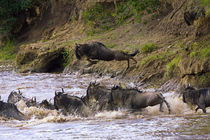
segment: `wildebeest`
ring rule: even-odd
[[[197,105],[197,108],[195,109],[196,113],[198,109],[202,109],[203,112],[206,113],[206,107],[210,107],[210,90],[209,88],[195,89],[194,87],[190,86],[184,86],[183,88],[182,86],[181,93],[183,97],[183,102],[185,103],[189,103],[193,105]]]
[[[12,118],[15,119],[20,120],[24,120],[27,118],[23,115],[25,114],[23,114],[17,109],[16,105],[15,105],[11,103],[6,103],[2,101],[0,101],[0,116],[10,119]]]
[[[92,114],[92,112],[89,107],[85,105],[85,104],[81,99],[81,98],[74,96],[69,95],[64,93],[65,92],[55,92],[54,101],[54,105],[56,110],[61,109],[61,111],[65,114],[77,114],[84,117],[87,117]]]
[[[14,91],[12,91],[8,97],[8,98],[7,102],[10,103],[15,104],[21,100],[22,100],[26,103],[27,107],[34,106],[36,106],[37,105],[36,100],[35,96],[34,98],[33,96],[31,99],[24,97],[20,91],[19,89],[18,92]]]
[[[165,103],[168,109],[170,115],[171,112],[170,107],[168,103],[165,99],[161,93],[153,92],[142,92],[136,89],[123,89],[123,88],[119,86],[116,86],[112,88],[111,93],[113,102],[115,106],[124,107],[130,109],[138,110],[144,108],[145,108],[149,106],[154,106],[160,104],[160,109],[158,110],[162,112],[162,108],[163,102]]]
[[[53,110],[55,109],[55,106],[47,100],[46,99],[44,100],[38,105],[39,107],[48,109]]]
[[[86,44],[76,44],[75,47],[75,52],[77,59],[81,59],[81,57],[86,56],[88,61],[91,63],[89,64],[95,64],[98,62],[92,60],[97,60],[112,61],[110,60],[124,61],[124,60],[128,62],[127,71],[130,66],[130,61],[128,60],[132,59],[136,64],[138,62],[133,58],[138,52],[139,54],[139,50],[137,50],[133,53],[132,54],[128,54],[124,52],[117,50],[112,50],[108,48],[103,44],[99,42],[92,42],[94,43]]]
[[[20,91],[19,89],[18,92],[14,91],[12,91],[8,97],[8,98],[7,102],[10,103],[14,104],[20,101],[21,100],[26,100],[25,97],[23,97],[21,92]]]
[[[111,90],[103,86],[100,86],[100,84],[92,83],[90,83],[87,89],[87,93],[85,97],[82,98],[87,105],[94,111],[113,110],[112,109],[111,96]]]

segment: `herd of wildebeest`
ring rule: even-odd
[[[146,92],[141,91],[136,88],[123,88],[120,86],[114,86],[111,88],[106,87],[96,83],[90,83],[87,89],[86,95],[81,97],[74,96],[69,94],[65,93],[63,89],[60,91],[55,91],[54,99],[54,103],[50,102],[46,99],[41,102],[37,102],[35,97],[31,98],[24,97],[20,91],[12,91],[8,97],[8,102],[0,101],[0,116],[6,118],[10,119],[25,120],[29,118],[19,111],[16,105],[19,101],[24,101],[27,107],[32,107],[43,108],[53,110],[57,110],[61,113],[65,115],[77,115],[82,117],[86,117],[91,116],[97,113],[105,110],[110,111],[117,110],[122,108],[126,109],[132,113],[138,111],[143,111],[141,110],[147,107],[150,106],[160,105],[159,111],[162,112],[162,106],[164,102],[168,109],[168,113],[171,113],[170,105],[173,105],[173,103],[168,103],[160,92]],[[183,86],[179,93],[183,98],[183,102],[192,104],[198,107],[194,110],[202,109],[205,114],[206,112],[206,107],[210,107],[210,89],[196,89],[191,86]]]
[[[131,113],[137,111],[143,111],[141,110],[147,107],[150,106],[160,105],[159,111],[162,112],[162,106],[164,102],[168,109],[169,114],[172,112],[170,106],[174,103],[168,103],[160,92],[145,92],[141,91],[136,88],[124,88],[120,86],[113,86],[112,88],[108,88],[99,84],[95,83],[90,83],[87,89],[86,95],[82,97],[73,96],[68,94],[63,91],[65,90],[55,92],[54,103],[52,103],[47,100],[43,100],[41,103],[37,102],[35,96],[31,99],[23,96],[20,91],[12,91],[8,97],[8,102],[0,101],[0,115],[1,117],[17,119],[18,120],[24,120],[29,118],[19,111],[16,105],[17,102],[22,101],[29,107],[33,106],[39,108],[44,108],[54,110],[58,110],[65,115],[72,114],[78,115],[83,117],[87,117],[93,115],[98,112],[106,110],[110,111],[114,110],[118,110],[120,108],[128,109]],[[101,60],[108,61],[115,60],[120,61],[127,60],[128,64],[126,71],[129,69],[129,60],[132,59],[135,63],[136,61],[133,57],[140,51],[136,50],[133,54],[128,54],[118,50],[114,51],[109,49],[103,44],[99,42],[94,42],[90,44],[76,44],[75,49],[75,54],[78,60],[85,56],[90,63],[89,66],[98,62],[94,60]],[[197,105],[196,112],[199,108],[206,114],[206,107],[210,107],[210,88],[196,89],[191,86],[184,86],[180,89],[179,93],[183,98],[183,102],[186,103]]]

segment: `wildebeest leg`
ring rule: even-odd
[[[204,104],[200,105],[202,104],[198,104],[198,107],[196,109],[196,113],[198,109],[202,109],[203,113],[206,113],[206,109],[204,108],[206,108]]]
[[[130,65],[129,59],[127,60],[128,64],[126,71],[129,69]]]
[[[171,114],[171,111],[169,103],[164,99],[165,100],[163,100],[166,105],[168,109],[169,114]]]
[[[196,113],[198,109],[200,109],[198,106],[195,110]]]
[[[137,62],[134,58],[131,58],[136,64]]]
[[[171,112],[171,111],[169,103],[167,102],[162,94],[158,94],[158,96],[166,105],[168,109],[169,115]]]
[[[206,109],[205,108],[202,109],[204,114],[205,112],[206,114]]]
[[[163,104],[163,102],[161,102],[160,105],[159,111],[162,112],[163,112],[162,108]]]

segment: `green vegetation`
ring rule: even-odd
[[[166,76],[169,76],[169,74],[175,71],[178,66],[178,64],[181,58],[182,57],[178,56],[173,59],[167,64],[166,65]]]
[[[105,45],[109,48],[113,48],[117,46],[115,43],[109,43],[111,44],[107,44]]]
[[[153,43],[146,43],[148,44],[144,44],[141,48],[141,52],[144,53],[149,53],[157,49],[157,46]]]
[[[201,42],[200,44],[196,42],[192,45],[192,50],[190,54],[191,59],[192,58],[196,58],[200,59],[205,60],[210,58],[210,45],[203,45]]]
[[[12,29],[14,25],[15,24],[18,17],[21,13],[21,12],[26,11],[30,8],[31,8],[33,4],[32,0],[17,0],[13,1],[9,0],[0,0],[0,18],[1,22],[0,23],[0,27],[4,30],[9,31],[7,32],[11,32]]]
[[[70,60],[69,53],[69,49],[66,49],[63,53],[63,59],[64,61],[63,66],[64,68],[69,64]]]
[[[14,47],[12,42],[10,41],[8,41],[5,45],[0,47],[0,60],[8,60],[15,59],[16,55],[16,48]]]
[[[194,51],[190,53],[190,56],[191,58],[196,57],[197,53],[197,52]]]
[[[209,45],[205,47],[200,50],[199,54],[201,57],[201,59],[205,60],[209,58],[210,58],[210,45]]]
[[[150,55],[146,57],[144,57],[141,61],[140,65],[141,67],[147,63],[150,62],[154,61],[159,60],[163,61],[167,56],[166,52],[163,52],[159,54]]]
[[[99,32],[104,31],[111,30],[116,26],[121,24],[125,22],[128,18],[133,17],[135,21],[140,22],[141,22],[141,18],[143,14],[147,13],[151,13],[157,10],[158,7],[160,3],[159,0],[125,0],[115,3],[109,3],[109,5],[102,3],[97,3],[84,12],[83,16],[85,23],[91,28],[87,32],[88,35],[92,35]]]
[[[204,84],[209,83],[210,81],[210,73],[208,72],[206,73],[205,73],[199,77],[199,80],[198,80],[200,84]],[[204,86],[206,85],[202,85]],[[209,84],[207,84],[207,85],[208,85]]]
[[[205,5],[206,8],[206,14],[209,15],[210,13],[210,0],[201,0],[201,1],[204,7]]]

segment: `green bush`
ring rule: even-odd
[[[203,60],[205,60],[209,58],[210,58],[210,45],[207,46],[201,49],[199,54]]]
[[[97,32],[100,32],[100,30],[108,30],[115,25],[114,16],[113,18],[112,11],[109,10],[105,8],[102,4],[98,3],[97,2],[94,6],[87,10],[83,13],[83,17],[85,21],[86,24],[90,26],[91,29],[88,32],[89,35],[91,35]],[[95,29],[100,29],[99,31]]]
[[[153,43],[146,43],[148,44],[144,44],[141,48],[141,52],[144,53],[149,53],[155,50],[156,48],[157,50],[157,46]]]
[[[210,45],[203,45],[199,43],[194,43],[192,46],[192,50],[190,54],[191,59],[192,58],[195,58],[205,60],[210,58]]]
[[[147,57],[146,57],[141,60],[140,66],[142,66],[149,62],[153,61],[158,59],[158,56],[156,55],[151,55]]]
[[[140,66],[142,66],[146,64],[147,63],[154,61],[160,61],[158,60],[162,61],[166,58],[168,54],[166,52],[162,52],[162,53],[151,55],[148,56],[143,58],[141,61]]]
[[[15,23],[18,17],[21,13],[22,12],[27,10],[32,7],[33,3],[32,0],[12,0],[14,1],[10,0],[0,0],[0,27],[2,27],[4,31],[5,30],[9,32],[11,32],[11,30]]]
[[[10,41],[8,41],[4,46],[0,46],[0,60],[8,60],[15,59],[16,55],[16,48],[14,47],[12,42]]]
[[[178,66],[178,64],[181,58],[182,57],[178,56],[176,57],[167,64],[166,67],[167,74],[168,74],[175,70]]]
[[[196,56],[197,54],[198,53],[194,51],[190,53],[190,57],[192,58]]]
[[[207,7],[206,8],[206,14],[209,15],[210,13],[210,0],[199,0],[202,2],[203,6]]]
[[[63,67],[65,68],[69,63],[70,62],[69,49],[66,49],[63,53],[63,61],[64,59]]]
[[[159,0],[124,0],[116,3],[113,3],[113,5],[108,7],[102,3],[97,3],[93,6],[88,9],[83,13],[83,17],[85,21],[86,24],[89,25],[92,31],[89,31],[88,34],[93,34],[99,31],[95,30],[97,29],[101,29],[102,31],[111,29],[114,27],[123,23],[129,18],[133,16],[135,20],[135,21],[139,22],[141,21],[141,17],[145,12],[150,13],[156,11],[160,3]]]

